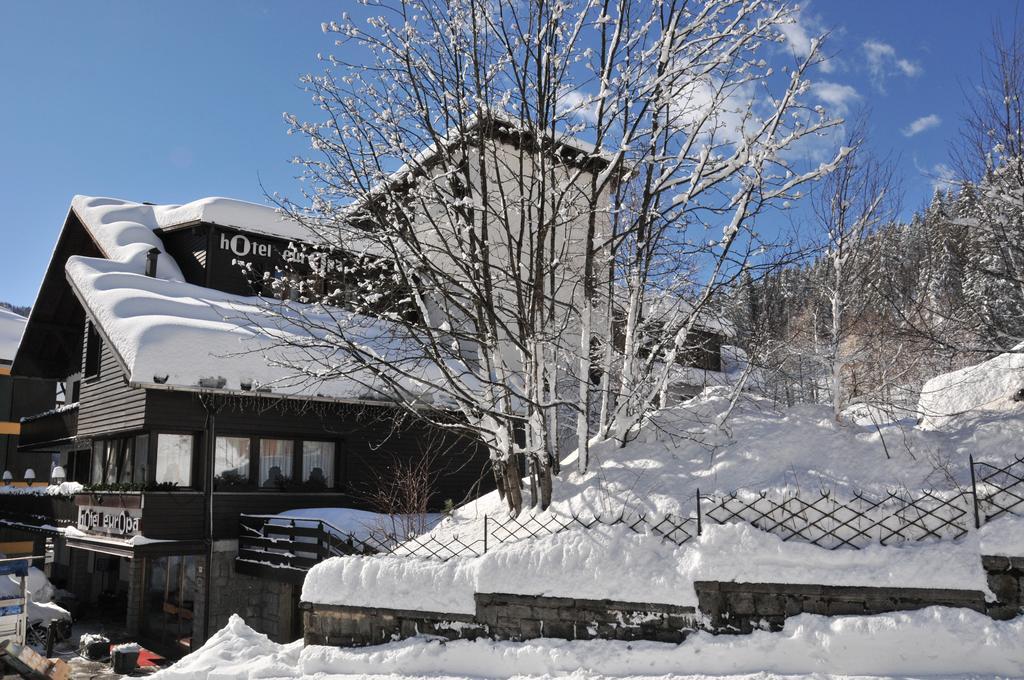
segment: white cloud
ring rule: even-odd
[[[783,24],[779,27],[786,40],[794,54],[801,59],[805,58],[810,54],[813,40],[826,33],[819,19],[811,16],[799,9],[794,14],[792,22]],[[823,73],[830,73],[834,71],[835,63],[823,55],[819,55],[821,61],[817,64]]]
[[[902,130],[903,135],[907,137],[911,137],[925,131],[936,127],[941,124],[941,118],[935,114],[930,114],[918,118],[910,123],[907,127]]]
[[[598,103],[593,96],[577,90],[566,88],[557,99],[557,108],[559,113],[571,115],[585,122],[593,124],[597,121]]]
[[[868,40],[861,44],[867,60],[868,69],[874,81],[875,86],[880,90],[884,91],[884,85],[887,78],[893,75],[903,75],[909,77],[916,77],[924,71],[921,66],[904,58],[898,57],[895,48],[890,44],[874,40]]]
[[[917,64],[901,58],[896,60],[896,66],[903,74],[909,77],[916,77],[922,73],[922,68]]]
[[[841,116],[846,115],[853,103],[861,99],[861,96],[855,88],[849,85],[825,81],[819,81],[811,84],[810,91],[811,96],[815,98],[826,106],[830,113]]]

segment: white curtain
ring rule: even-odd
[[[249,463],[250,439],[241,437],[217,437],[216,442],[215,468],[214,472],[215,476],[220,476],[226,473],[239,476],[243,479],[249,479]]]
[[[303,441],[303,481],[316,481],[324,483],[328,488],[332,488],[334,484],[334,442]]]
[[[293,447],[293,440],[260,439],[260,486],[272,487],[284,479],[290,479],[292,475]]]

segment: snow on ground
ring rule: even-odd
[[[952,588],[989,592],[979,555],[978,536],[973,534],[960,541],[895,547],[872,545],[860,550],[826,550],[806,543],[789,542],[745,524],[708,525],[700,536],[680,547],[654,536],[638,534],[622,526],[597,526],[499,546],[480,557],[458,557],[443,562],[428,558],[351,556],[334,558],[313,566],[305,579],[301,600],[318,603],[474,614],[474,592],[493,592],[697,606],[693,582],[707,580],[865,586]]]
[[[30,566],[26,578],[26,590],[28,595],[27,608],[27,617],[30,624],[40,624],[45,625],[54,620],[70,620],[71,616],[69,612],[52,601],[57,591],[41,569]],[[0,576],[0,598],[11,597],[20,597],[21,591],[21,577],[14,575]]]
[[[1004,515],[983,525],[979,531],[982,554],[987,555],[1014,556],[1024,556],[1024,516]]]
[[[503,678],[529,676],[617,677],[660,676],[700,677],[750,673],[899,675],[961,677],[970,674],[1024,676],[1024,618],[999,623],[971,610],[934,607],[918,611],[863,617],[824,617],[805,614],[789,619],[781,633],[758,631],[746,636],[695,634],[679,645],[651,642],[533,640],[524,642],[466,641],[444,642],[419,637],[372,647],[342,649],[322,646],[278,645],[246,626],[237,615],[201,649],[155,675],[155,680],[244,680],[248,678],[326,678],[338,676],[430,676]]]
[[[0,307],[0,360],[13,361],[17,352],[27,319],[4,308]]]
[[[828,488],[847,499],[857,490],[875,498],[897,489],[946,489],[970,486],[969,454],[988,461],[1011,461],[1024,440],[1024,418],[999,414],[985,414],[940,431],[922,431],[909,422],[870,427],[836,423],[828,406],[804,405],[786,410],[755,394],[743,393],[729,416],[731,389],[713,386],[691,401],[657,412],[624,447],[608,440],[592,447],[591,470],[581,475],[574,470],[574,456],[567,459],[561,478],[554,483],[552,513],[617,514],[624,508],[657,516],[669,513],[685,517],[695,509],[697,489],[703,494],[741,490],[801,490],[808,493]],[[482,535],[484,514],[496,519],[508,516],[506,505],[495,491],[458,508],[432,532],[442,540],[457,536],[466,541]],[[520,519],[528,518],[532,511],[524,511]]]
[[[1011,352],[999,355],[981,363],[935,377],[924,384],[919,401],[918,408],[922,416],[921,427],[928,429],[939,429],[983,413],[1001,413],[1012,414],[1020,418],[1024,413],[1024,402],[1014,400],[1014,395],[1024,388],[1024,343]]]
[[[429,513],[421,515],[390,515],[350,508],[299,508],[278,513],[277,517],[287,520],[313,520],[308,522],[298,521],[297,526],[315,526],[318,521],[325,522],[327,531],[343,539],[350,536],[363,541],[372,535],[382,538],[386,536],[400,536],[408,529],[428,531],[441,521],[443,514]],[[271,520],[275,524],[285,525],[288,523]]]

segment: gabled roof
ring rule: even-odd
[[[27,319],[5,308],[0,308],[0,362],[8,362],[13,361],[23,334]]]
[[[209,198],[182,205],[149,205],[115,199],[75,196],[71,210],[105,257],[69,256],[64,267],[68,285],[117,358],[130,384],[145,388],[229,392],[255,392],[336,400],[383,400],[391,391],[366,371],[353,370],[350,359],[332,344],[331,335],[343,323],[348,337],[361,336],[366,351],[385,356],[409,375],[402,388],[428,401],[426,386],[435,373],[402,338],[400,325],[332,308],[236,295],[187,283],[174,259],[163,251],[159,231],[204,222],[291,240],[311,234],[303,226],[284,218],[273,208],[222,198]],[[155,277],[144,275],[146,254],[153,247],[161,249]],[[314,378],[295,376],[296,362],[316,370]]]

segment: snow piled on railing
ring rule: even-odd
[[[24,495],[47,496],[65,496],[69,497],[84,491],[85,487],[81,483],[72,481],[59,484],[52,484],[44,486],[21,487],[12,485],[4,486],[0,486],[0,495]]]

